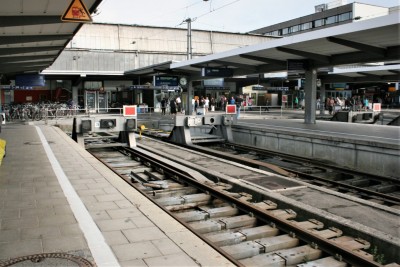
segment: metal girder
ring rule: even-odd
[[[19,54],[23,53],[38,52],[50,51],[57,50],[61,50],[65,47],[61,46],[47,46],[43,47],[29,47],[11,48],[4,48],[0,49],[0,55]]]
[[[365,53],[375,54],[384,57],[386,52],[386,49],[373,46],[365,44],[347,40],[338,38],[336,37],[328,37],[327,40],[331,42],[349,47],[362,51],[367,52]]]
[[[3,67],[7,66],[13,68],[11,67],[18,66],[28,66],[33,65],[48,64],[48,65],[51,63],[48,63],[53,61],[53,59],[42,59],[44,60],[34,61],[16,62],[0,62],[0,68]]]
[[[61,16],[0,16],[0,23],[1,27],[23,26],[31,25],[50,24],[58,23],[62,23],[60,17]]]
[[[356,72],[356,73],[364,76],[375,77],[381,77],[381,75],[374,74],[366,72]]]
[[[299,50],[282,47],[276,47],[277,50],[283,52],[287,53],[304,57],[318,62],[327,63],[331,63],[331,58],[332,57],[323,55],[312,53]]]
[[[400,71],[394,70],[389,70],[387,71],[395,74],[400,75]]]
[[[398,80],[398,76],[394,75],[372,76],[372,75],[360,77],[352,77],[343,75],[335,74],[331,74],[327,75],[318,75],[318,78],[322,80],[325,83],[330,83],[345,82],[349,83],[366,82],[378,82],[394,80]]]
[[[13,63],[35,60],[40,60],[45,59],[54,60],[54,58],[58,55],[40,55],[36,56],[24,56],[0,57],[0,62],[3,63]]]
[[[397,60],[400,58],[400,46],[391,46],[393,47],[388,47],[385,56],[382,56],[375,54],[372,55],[364,52],[356,52],[346,53],[335,55],[332,56],[332,65],[339,65],[355,63],[360,63],[377,62]]]
[[[44,65],[26,66],[17,66],[13,68],[9,67],[0,67],[0,73],[4,73],[7,74],[12,73],[16,73],[28,71],[38,71],[43,69],[49,66],[49,64]]]
[[[238,55],[242,58],[250,59],[252,60],[259,61],[265,63],[277,65],[282,66],[287,66],[287,62],[285,61],[284,61],[273,59],[262,57],[250,55],[242,54]]]
[[[29,35],[9,36],[2,36],[0,40],[0,45],[9,44],[23,43],[34,42],[50,41],[59,40],[67,40],[73,37],[73,35],[71,34],[66,34],[64,35]]]
[[[218,60],[213,60],[212,62],[223,65],[224,66],[231,66],[239,68],[246,69],[252,71],[257,72],[257,68],[250,65],[243,64],[231,62]]]

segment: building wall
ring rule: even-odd
[[[187,59],[187,29],[155,27],[92,23],[94,24],[85,24],[74,37],[57,59],[48,70],[53,71],[64,71],[68,72],[73,71],[123,71],[136,69],[168,61],[182,61]],[[273,39],[273,37],[259,36],[255,35],[234,33],[192,30],[192,58],[225,51],[244,46],[260,43]]]
[[[389,9],[384,7],[375,6],[371,5],[367,5],[355,2],[354,4],[353,2],[354,8],[353,14],[354,18],[359,17],[360,17],[360,20],[364,20],[369,19],[376,17],[387,15],[389,14]]]

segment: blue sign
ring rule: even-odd
[[[176,76],[155,76],[155,86],[178,86],[178,77]]]
[[[206,67],[202,69],[202,71],[201,75],[204,77],[229,77],[233,76],[233,70],[228,68],[216,68]]]
[[[45,76],[43,75],[17,75],[15,85],[21,87],[28,87],[41,86],[45,86]]]

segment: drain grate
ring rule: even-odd
[[[70,254],[64,253],[42,253],[40,254],[36,254],[18,257],[5,261],[0,261],[0,267],[4,267],[11,266],[15,267],[32,266],[36,267],[45,266],[61,266],[66,267],[64,266],[93,267],[97,266],[89,261],[82,257]]]

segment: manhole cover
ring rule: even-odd
[[[62,253],[43,253],[41,254],[37,254],[29,255],[11,259],[6,261],[0,261],[0,267],[12,266],[13,267],[23,267],[27,266],[34,267],[42,267],[46,266],[48,267],[52,266],[73,267],[77,266],[80,267],[92,267],[96,266],[89,261],[82,257],[70,254]]]

